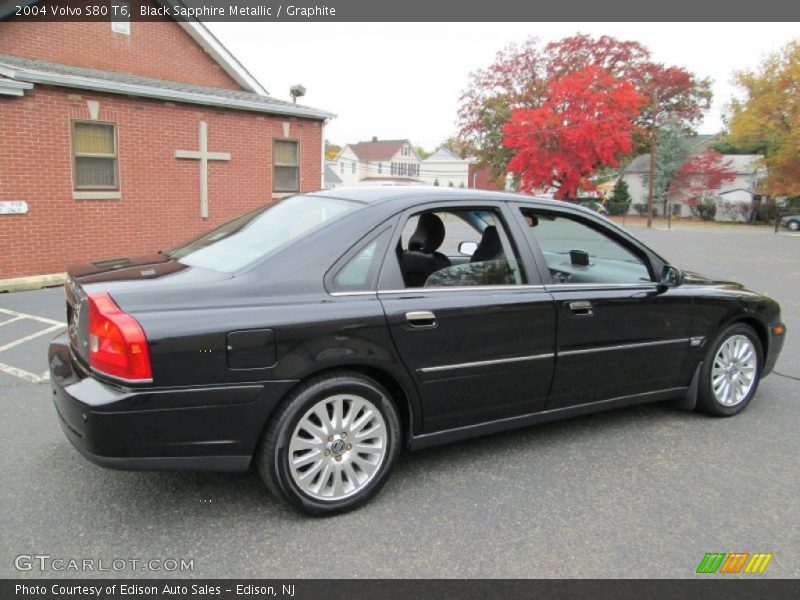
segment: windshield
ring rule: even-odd
[[[223,272],[235,272],[349,212],[360,208],[358,204],[336,199],[308,196],[293,196],[270,206],[256,210],[226,223],[183,245],[166,252],[168,256],[186,265],[207,268]]]

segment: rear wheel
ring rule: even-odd
[[[344,512],[361,505],[374,495],[386,481],[399,453],[400,427],[397,412],[386,390],[372,379],[353,373],[339,373],[310,380],[292,393],[278,410],[268,426],[257,457],[258,471],[272,493],[293,505],[316,515]]]
[[[761,344],[757,334],[750,326],[743,324],[735,324],[725,329],[709,348],[701,373],[701,383],[698,393],[698,405],[701,410],[716,416],[732,416],[745,408],[755,394],[759,382],[763,360]]]
[[[790,220],[787,224],[787,228],[792,231],[796,231],[800,229],[800,221],[794,220]]]

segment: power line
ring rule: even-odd
[[[605,123],[620,120],[617,118],[610,118],[600,119],[585,123],[578,123],[571,125],[566,125],[526,132],[529,135],[537,135],[547,133],[551,133],[583,127],[592,124]],[[342,161],[364,165],[367,169],[371,168],[368,163],[377,162],[385,162],[383,161],[367,161],[357,160],[338,156],[331,162]],[[421,168],[420,172],[425,172],[431,174],[453,174],[447,171],[439,171],[428,169],[422,170]],[[352,145],[350,144],[345,144],[342,149]],[[385,161],[389,164],[396,161]],[[422,159],[420,164],[425,161]],[[417,164],[415,163],[406,163],[409,164]]]

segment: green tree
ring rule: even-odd
[[[615,184],[610,198],[608,204],[609,213],[613,215],[622,215],[628,212],[632,200],[629,191],[629,185],[620,177]]]
[[[470,145],[462,141],[456,136],[450,136],[439,146],[449,150],[461,158],[466,158],[470,153]]]
[[[431,156],[432,152],[430,152],[426,150],[421,146],[416,146],[415,148],[417,155],[418,153],[419,158],[423,160]]]
[[[654,206],[661,206],[666,214],[667,191],[676,173],[681,167],[684,162],[689,145],[685,129],[682,123],[676,119],[672,118],[657,130],[653,193],[654,199]],[[644,175],[643,182],[646,188],[649,183]]]

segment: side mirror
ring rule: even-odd
[[[665,265],[662,270],[661,278],[659,284],[663,287],[668,288],[680,286],[684,281],[684,273],[679,269],[671,265]]]
[[[458,247],[458,252],[465,256],[472,256],[478,248],[478,242],[466,241],[460,243]]]

